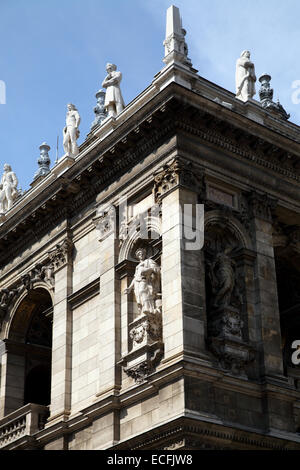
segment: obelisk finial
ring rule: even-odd
[[[182,27],[182,21],[180,15],[179,8],[172,5],[167,9],[166,24],[166,36],[165,40],[163,44],[165,48],[165,55],[163,61],[167,64],[174,62],[178,62],[188,66],[192,66],[191,60],[188,57],[188,48],[185,39],[186,31]]]

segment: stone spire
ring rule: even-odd
[[[50,167],[49,169],[50,163],[50,159],[48,153],[50,149],[50,146],[45,142],[44,142],[39,146],[40,152],[40,156],[37,162],[38,162],[39,168],[37,172],[36,172],[34,176],[34,180],[42,176],[43,177],[50,173]]]
[[[185,39],[186,31],[183,29],[179,9],[173,5],[168,8],[167,12],[166,23],[166,37],[163,43],[165,50],[165,55],[163,60],[166,65],[172,62],[178,62],[190,67],[192,66],[191,60],[188,57],[188,48]]]
[[[105,99],[105,91],[101,89],[96,93],[97,102],[96,106],[94,108],[95,118],[91,126],[91,129],[100,124],[107,116],[107,112],[104,105]]]
[[[289,119],[290,115],[285,110],[278,100],[277,100],[276,104],[273,100],[273,90],[270,86],[271,76],[266,73],[259,77],[259,82],[261,83],[261,87],[259,91],[259,95],[262,107],[275,114],[279,117],[285,120]]]

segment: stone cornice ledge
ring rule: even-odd
[[[41,446],[50,441],[63,435],[73,432],[91,424],[94,419],[114,410],[120,410],[122,407],[127,406],[149,397],[158,391],[161,386],[172,381],[176,378],[182,378],[185,376],[194,376],[193,372],[186,369],[186,361],[180,361],[180,363],[174,364],[159,371],[153,374],[149,381],[139,385],[135,385],[121,393],[119,388],[115,387],[98,394],[94,403],[88,406],[83,410],[75,412],[69,416],[68,420],[62,420],[51,424],[50,420],[45,428],[33,435],[37,446]],[[264,438],[274,438],[295,443],[300,441],[294,433],[281,433],[277,430],[270,430],[270,432],[261,431],[254,428],[239,426],[238,424],[221,421],[218,417],[185,410],[182,417],[195,419],[201,422],[201,427],[210,424],[216,426],[225,426],[234,428],[230,432],[236,435],[238,426],[239,432],[253,433],[257,433],[260,440],[264,435]],[[248,383],[249,387],[248,392],[253,394],[254,390],[260,388],[262,384],[256,384]],[[125,447],[136,438],[140,440],[140,434],[126,441]],[[210,377],[208,373],[208,381],[214,380],[218,383],[219,377]],[[112,448],[122,448],[122,441]],[[156,429],[163,427],[166,423],[161,423]],[[199,374],[204,375],[204,369]],[[231,377],[232,383],[236,379]],[[261,443],[259,447],[265,447]],[[270,448],[276,448],[272,444]],[[153,431],[152,428],[149,433]]]

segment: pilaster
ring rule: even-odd
[[[199,355],[205,351],[205,317],[204,313],[205,297],[205,292],[203,254],[203,214],[200,209],[204,207],[198,204],[198,195],[202,190],[202,175],[197,174],[191,163],[178,156],[155,175],[155,194],[162,207],[162,260],[161,264],[162,282],[163,341],[165,346],[165,354],[164,363],[183,352]]]
[[[113,392],[120,387],[120,366],[116,364],[120,357],[120,349],[121,345],[120,336],[120,282],[115,271],[115,265],[117,264],[118,250],[118,241],[116,238],[116,216],[115,209],[112,205],[110,208],[102,212],[98,210],[98,214],[94,221],[98,234],[98,238],[100,245],[99,251],[100,271],[100,286],[99,309],[101,332],[99,338],[99,383],[98,396],[109,391]]]
[[[254,284],[257,324],[260,329],[261,352],[263,357],[262,364],[262,374],[266,376],[282,376],[283,372],[283,366],[281,346],[280,317],[279,312],[275,266],[272,234],[273,230],[272,225],[272,214],[276,206],[276,201],[265,194],[253,193],[249,197],[250,215],[252,218],[252,228],[256,254],[255,275]]]
[[[50,253],[50,257],[54,272],[55,286],[53,312],[52,368],[51,383],[51,395],[50,416],[49,420],[52,425],[54,420],[66,420],[70,413],[71,409],[71,390],[72,354],[72,313],[67,299],[72,290],[72,254],[73,244],[71,240],[67,237]]]

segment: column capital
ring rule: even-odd
[[[103,210],[102,207],[97,209],[97,213],[93,220],[94,225],[98,233],[98,239],[100,242],[109,236],[115,233],[116,223],[116,209],[114,206],[110,206]]]
[[[156,202],[158,203],[169,193],[179,187],[187,189],[198,193],[202,193],[205,185],[204,178],[204,170],[195,168],[192,162],[180,156],[177,156],[171,160],[154,174],[154,194]]]
[[[256,192],[257,191],[252,191],[248,197],[248,199],[250,212],[249,216],[257,218],[262,219],[271,223],[273,222],[273,215],[275,210],[277,206],[277,200],[269,196],[265,193],[261,194]]]
[[[73,247],[74,246],[72,240],[69,238],[65,238],[62,242],[56,245],[55,249],[51,252],[49,254],[50,259],[54,270],[54,272],[56,272],[63,267],[69,263],[71,258]]]

